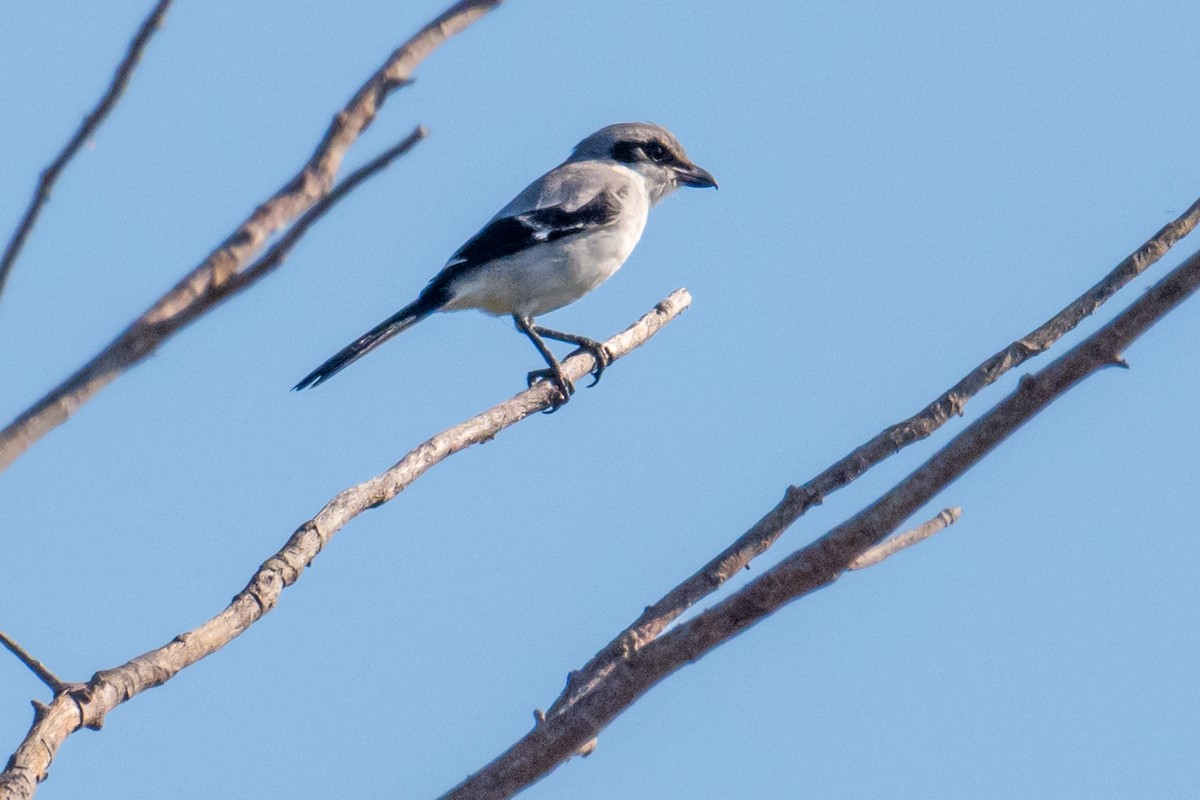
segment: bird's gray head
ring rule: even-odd
[[[717,187],[717,182],[711,173],[693,163],[688,157],[684,148],[670,131],[653,123],[634,122],[610,125],[588,136],[576,146],[569,161],[600,159],[614,161],[639,173],[644,179],[652,200],[655,204],[663,197],[681,185],[697,187]]]

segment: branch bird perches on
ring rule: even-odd
[[[281,549],[267,559],[225,609],[206,622],[158,648],[117,667],[100,671],[84,684],[63,683],[48,706],[35,701],[35,722],[0,776],[0,800],[28,800],[45,777],[62,741],[81,727],[99,728],[108,712],[147,689],[161,685],[186,668],[213,653],[240,635],[276,605],[283,590],[294,583],[340,529],[360,514],[390,501],[428,470],[446,458],[473,445],[489,441],[501,431],[553,405],[556,389],[545,381],[423,442],[385,472],[339,493],[294,532]],[[603,344],[615,362],[643,344],[689,306],[692,297],[680,288],[635,323]],[[561,362],[566,375],[576,380],[596,369],[594,357],[584,350]]]

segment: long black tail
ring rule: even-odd
[[[427,296],[422,296],[415,301],[370,330],[326,361],[292,388],[296,391],[317,386],[325,381],[387,340],[407,329],[439,309],[441,304]]]

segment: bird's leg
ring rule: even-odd
[[[532,325],[533,331],[542,337],[576,345],[580,351],[586,351],[593,357],[595,364],[591,372],[593,379],[589,386],[594,386],[599,380],[606,367],[612,362],[612,355],[602,343],[584,336],[556,331],[537,325]]]
[[[548,379],[553,383],[558,392],[558,397],[552,401],[551,413],[566,403],[569,399],[575,388],[573,384],[565,375],[560,364],[543,341],[531,319],[526,319],[516,314],[512,314],[514,323],[533,343],[548,365],[549,369],[531,371],[527,376],[527,382],[530,387],[539,379]]]

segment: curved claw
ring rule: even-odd
[[[595,364],[590,373],[594,379],[586,386],[589,388],[597,384],[606,368],[612,363],[613,359],[611,352],[601,342],[589,341],[580,345],[580,347],[571,354],[586,352],[593,357]]]
[[[554,330],[535,325],[529,325],[530,334],[576,345],[577,349],[573,351],[572,355],[585,351],[593,357],[594,365],[591,371],[593,379],[589,387],[596,385],[607,366],[611,364],[614,359],[612,354],[604,344],[584,336]],[[539,350],[543,352],[543,356],[550,360],[543,349],[545,345],[539,345]],[[522,323],[518,322],[518,328]]]

